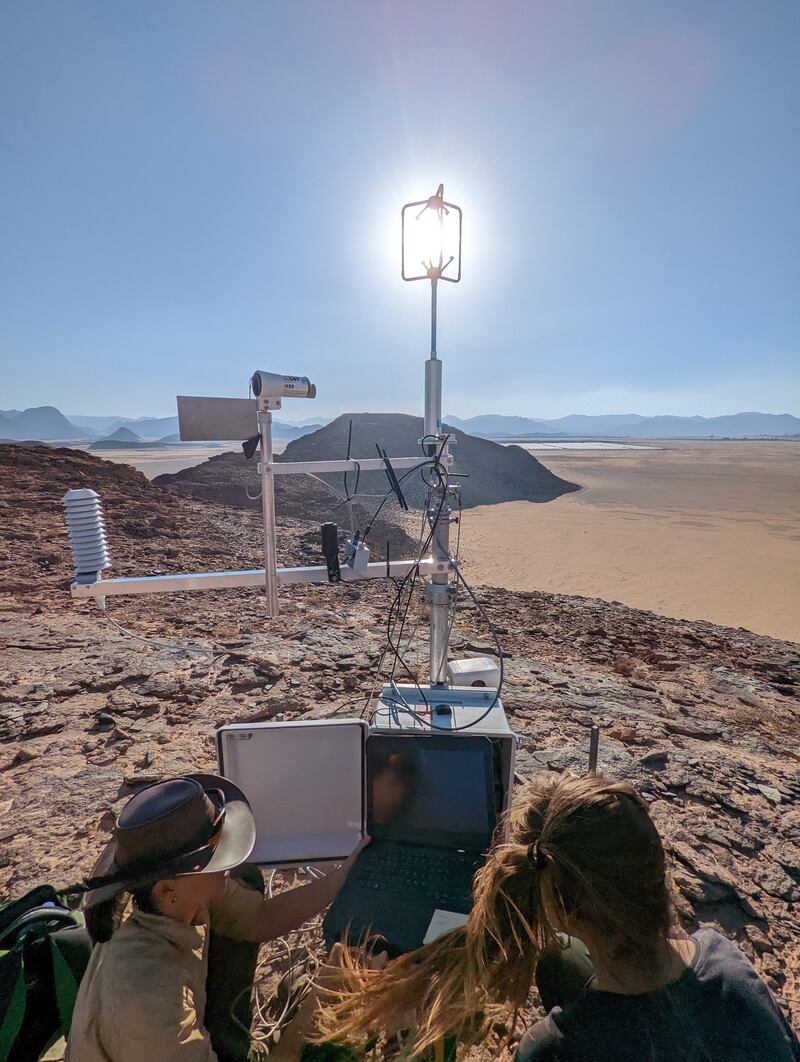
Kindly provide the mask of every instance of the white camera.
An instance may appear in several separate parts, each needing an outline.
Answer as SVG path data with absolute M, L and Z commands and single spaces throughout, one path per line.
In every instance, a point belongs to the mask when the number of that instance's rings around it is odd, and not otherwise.
M 252 376 L 251 385 L 254 396 L 269 399 L 279 399 L 283 397 L 316 398 L 316 386 L 306 377 L 283 375 L 261 371 L 257 371 Z

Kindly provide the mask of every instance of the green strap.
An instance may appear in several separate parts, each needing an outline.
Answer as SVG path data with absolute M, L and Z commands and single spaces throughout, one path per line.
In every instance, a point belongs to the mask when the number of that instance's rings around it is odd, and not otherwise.
M 80 982 L 61 951 L 57 937 L 50 935 L 49 942 L 52 962 L 53 980 L 57 1007 L 62 1032 L 65 1037 L 69 1034 L 73 1012 Z
M 12 1048 L 22 1026 L 24 1018 L 26 1005 L 26 995 L 24 975 L 21 958 L 18 953 L 8 952 L 0 953 L 0 959 L 9 962 L 15 962 L 17 967 L 17 975 L 14 981 L 14 985 L 0 1027 L 0 1062 L 5 1062 Z

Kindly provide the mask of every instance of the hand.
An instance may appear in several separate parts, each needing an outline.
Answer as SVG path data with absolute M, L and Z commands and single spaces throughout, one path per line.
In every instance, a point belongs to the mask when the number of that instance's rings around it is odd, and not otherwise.
M 363 850 L 371 843 L 372 839 L 369 835 L 365 835 L 359 842 L 355 849 L 347 858 L 343 864 L 341 869 L 344 875 L 347 875 Z

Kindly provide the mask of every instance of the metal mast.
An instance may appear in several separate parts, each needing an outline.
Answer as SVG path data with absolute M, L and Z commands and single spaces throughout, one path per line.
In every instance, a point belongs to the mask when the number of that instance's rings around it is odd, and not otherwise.
M 406 204 L 402 209 L 402 278 L 408 281 L 427 279 L 431 285 L 431 350 L 425 365 L 424 437 L 421 443 L 427 456 L 441 453 L 442 459 L 448 454 L 448 443 L 442 431 L 442 363 L 437 354 L 438 286 L 441 280 L 457 284 L 461 278 L 461 241 L 462 213 L 460 208 L 444 200 L 444 187 L 440 183 L 435 194 L 426 200 Z M 449 534 L 451 514 L 448 484 L 440 479 L 429 487 L 426 502 L 428 517 L 432 527 L 432 559 L 444 569 L 432 576 L 427 589 L 427 599 L 430 609 L 429 681 L 433 686 L 447 683 L 447 663 L 450 629 L 450 615 L 453 593 L 451 585 Z M 458 227 L 452 246 L 448 247 L 445 223 L 451 214 Z M 444 275 L 455 262 L 454 275 Z M 420 264 L 425 272 L 419 273 Z

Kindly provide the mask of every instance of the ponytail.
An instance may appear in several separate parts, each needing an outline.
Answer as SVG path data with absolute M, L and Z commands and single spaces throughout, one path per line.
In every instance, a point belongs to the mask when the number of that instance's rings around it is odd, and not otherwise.
M 119 923 L 121 911 L 120 896 L 115 896 L 109 899 L 91 906 L 84 911 L 85 924 L 93 945 L 109 942 Z
M 104 901 L 87 908 L 84 912 L 85 924 L 93 945 L 109 941 L 121 922 L 123 913 L 130 899 L 141 912 L 153 914 L 159 913 L 154 903 L 151 884 L 137 889 L 131 893 L 123 892 Z
M 518 1006 L 526 1000 L 540 950 L 553 937 L 541 903 L 539 874 L 530 861 L 528 844 L 510 843 L 494 846 L 476 877 L 473 890 L 474 905 L 466 925 L 447 933 L 429 945 L 394 960 L 381 970 L 368 968 L 357 953 L 343 948 L 337 990 L 323 989 L 323 1000 L 317 1016 L 318 1040 L 355 1040 L 415 1025 L 413 1053 L 421 1052 L 448 1034 L 456 1032 L 463 1041 L 476 1041 L 484 1035 L 491 1021 L 506 1014 L 509 1003 Z
M 417 951 L 397 958 L 380 970 L 368 968 L 356 951 L 342 949 L 337 989 L 325 989 L 317 1018 L 318 1040 L 358 1040 L 414 1025 L 413 1053 L 419 1053 L 450 1033 L 473 1043 L 485 1033 L 490 1021 L 525 1003 L 540 955 L 556 940 L 556 930 L 567 917 L 599 928 L 609 941 L 610 955 L 622 956 L 646 966 L 673 925 L 663 846 L 644 802 L 629 785 L 594 776 L 580 778 L 565 776 L 534 781 L 523 795 L 524 804 L 510 815 L 509 842 L 495 844 L 474 880 L 472 911 L 466 924 Z M 548 911 L 556 918 L 557 926 L 551 924 Z

